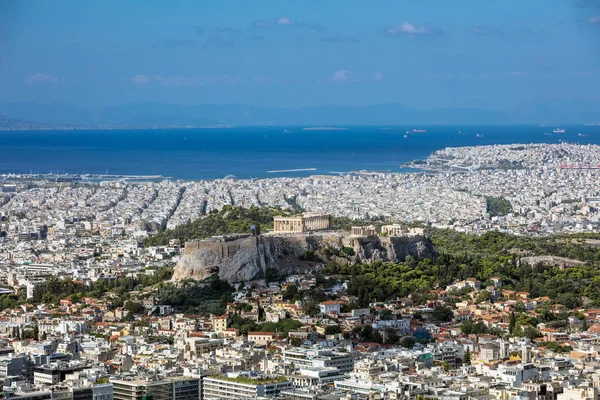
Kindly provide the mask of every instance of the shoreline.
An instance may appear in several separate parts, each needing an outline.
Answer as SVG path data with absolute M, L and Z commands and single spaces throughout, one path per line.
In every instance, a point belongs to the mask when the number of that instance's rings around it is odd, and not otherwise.
M 401 161 L 394 165 L 371 168 L 355 168 L 349 163 L 344 163 L 341 169 L 328 165 L 323 166 L 317 165 L 309 168 L 267 169 L 261 171 L 252 170 L 238 177 L 235 173 L 225 171 L 215 174 L 210 177 L 200 169 L 200 173 L 195 176 L 182 176 L 172 169 L 169 173 L 138 173 L 134 174 L 120 173 L 76 173 L 70 172 L 45 174 L 28 171 L 17 172 L 13 171 L 9 172 L 0 171 L 0 182 L 32 180 L 40 180 L 62 182 L 88 182 L 108 180 L 113 181 L 119 180 L 130 181 L 148 181 L 167 180 L 190 182 L 222 180 L 226 179 L 249 180 L 282 179 L 294 179 L 329 176 L 331 177 L 349 175 L 385 175 L 455 173 L 466 173 L 493 169 L 510 170 L 522 170 L 531 168 L 518 162 L 519 156 L 533 149 L 542 151 L 546 149 L 562 149 L 572 146 L 582 149 L 600 145 L 594 144 L 580 144 L 563 141 L 558 143 L 521 143 L 499 144 L 469 144 L 462 146 L 446 146 L 434 150 L 426 157 L 413 159 L 409 161 Z M 489 164 L 485 159 L 477 161 L 456 161 L 451 158 L 444 158 L 443 154 L 449 154 L 455 152 L 471 152 L 475 150 L 488 153 L 507 152 L 507 157 L 512 157 L 510 162 L 501 162 Z M 553 168 L 566 163 L 557 161 Z M 86 165 L 77 169 L 88 170 Z M 46 168 L 33 168 L 38 171 Z M 586 164 L 584 160 L 577 163 Z M 552 166 L 546 163 L 545 167 Z

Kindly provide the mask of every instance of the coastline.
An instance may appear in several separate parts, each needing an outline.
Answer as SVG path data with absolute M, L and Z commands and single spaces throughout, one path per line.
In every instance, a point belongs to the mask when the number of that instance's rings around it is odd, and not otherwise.
M 468 129 L 464 127 L 427 127 L 427 133 L 412 134 L 404 140 L 405 127 L 391 127 L 385 130 L 369 127 L 354 127 L 345 131 L 300 131 L 295 127 L 291 127 L 297 134 L 285 133 L 281 127 L 233 127 L 226 129 L 177 129 L 164 132 L 160 129 L 130 130 L 90 130 L 79 136 L 69 131 L 1 131 L 3 156 L 0 160 L 0 174 L 22 174 L 41 175 L 49 172 L 104 175 L 107 170 L 111 174 L 126 176 L 157 176 L 189 181 L 221 179 L 228 176 L 244 179 L 285 177 L 296 178 L 317 175 L 333 176 L 354 173 L 432 173 L 449 169 L 425 164 L 424 159 L 441 149 L 479 146 L 510 145 L 518 148 L 521 143 L 556 144 L 570 142 L 585 144 L 600 144 L 600 127 L 593 126 L 567 130 L 565 134 L 549 136 L 544 135 L 545 129 L 531 126 L 495 127 Z M 485 137 L 477 140 L 473 134 L 478 131 L 485 133 Z

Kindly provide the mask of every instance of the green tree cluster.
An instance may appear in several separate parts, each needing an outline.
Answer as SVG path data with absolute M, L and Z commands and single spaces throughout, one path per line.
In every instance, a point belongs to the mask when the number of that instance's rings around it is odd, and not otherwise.
M 234 290 L 227 282 L 220 280 L 216 274 L 214 274 L 202 281 L 186 281 L 179 285 L 171 283 L 160 285 L 156 293 L 159 303 L 165 305 L 170 305 L 183 312 L 205 315 L 210 314 L 220 315 L 224 314 L 226 310 L 227 302 L 231 300 L 231 294 Z
M 287 319 L 282 319 L 277 322 L 266 322 L 258 324 L 250 319 L 244 318 L 237 314 L 233 314 L 229 316 L 229 326 L 233 328 L 238 329 L 240 334 L 246 335 L 250 332 L 274 332 L 287 336 L 289 332 L 297 330 L 303 324 L 297 320 Z
M 254 225 L 259 227 L 261 232 L 272 229 L 274 216 L 289 214 L 289 212 L 285 212 L 278 208 L 259 207 L 255 206 L 249 208 L 229 206 L 223 207 L 219 212 L 214 212 L 193 221 L 190 221 L 171 230 L 165 230 L 154 235 L 147 237 L 144 241 L 144 246 L 150 246 L 167 245 L 171 239 L 179 239 L 182 243 L 194 239 L 202 239 L 217 235 L 223 235 L 235 233 L 250 233 L 250 227 Z
M 71 279 L 60 279 L 56 277 L 52 277 L 43 283 L 35 286 L 31 301 L 34 303 L 47 303 L 58 304 L 61 299 L 67 298 L 71 298 L 76 301 L 85 295 L 91 297 L 98 298 L 107 292 L 114 292 L 120 297 L 114 300 L 115 305 L 122 305 L 123 301 L 129 297 L 129 292 L 135 290 L 158 284 L 171 279 L 173 269 L 169 267 L 164 267 L 157 270 L 152 274 L 140 274 L 135 277 L 124 277 L 110 280 L 106 279 L 100 279 L 87 285 Z
M 498 216 L 502 216 L 506 215 L 511 212 L 512 206 L 510 202 L 506 199 L 502 197 L 491 197 L 487 196 L 486 199 L 486 210 L 491 217 Z

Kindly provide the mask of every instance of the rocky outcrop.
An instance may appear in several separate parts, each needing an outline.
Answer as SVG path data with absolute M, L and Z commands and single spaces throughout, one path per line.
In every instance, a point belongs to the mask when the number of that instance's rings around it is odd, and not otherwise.
M 187 251 L 177 265 L 174 271 L 173 279 L 177 281 L 188 279 L 194 279 L 201 280 L 217 272 L 221 279 L 231 282 L 246 281 L 262 277 L 268 268 L 275 268 L 280 275 L 290 274 L 315 265 L 315 263 L 301 260 L 308 250 L 317 251 L 319 241 L 312 237 L 299 238 L 295 237 L 262 236 L 257 238 L 251 237 L 234 240 L 224 244 L 220 242 L 209 242 L 201 246 L 189 246 L 194 251 Z
M 414 236 L 398 237 L 383 237 L 377 236 L 355 237 L 350 236 L 344 240 L 344 245 L 353 248 L 355 253 L 353 262 L 366 262 L 381 261 L 404 262 L 407 256 L 411 256 L 417 258 L 433 258 L 437 253 L 431 241 L 426 236 L 418 235 Z
M 207 241 L 186 244 L 186 252 L 175 268 L 173 279 L 177 281 L 188 279 L 201 280 L 215 273 L 222 279 L 231 283 L 261 278 L 268 269 L 274 269 L 278 275 L 286 275 L 300 272 L 324 262 L 325 258 L 321 261 L 312 259 L 306 260 L 307 252 L 321 254 L 338 252 L 351 246 L 355 254 L 346 258 L 346 262 L 372 262 L 376 260 L 402 262 L 410 255 L 416 258 L 435 256 L 435 250 L 430 240 L 423 236 L 401 237 L 380 237 L 376 236 L 362 237 L 343 236 L 337 235 L 309 236 L 305 235 L 245 237 Z
M 432 258 L 437 256 L 437 251 L 428 237 L 417 235 L 419 236 L 397 237 L 391 237 L 383 238 L 383 243 L 387 243 L 388 253 L 388 261 L 404 261 L 408 255 L 417 258 Z

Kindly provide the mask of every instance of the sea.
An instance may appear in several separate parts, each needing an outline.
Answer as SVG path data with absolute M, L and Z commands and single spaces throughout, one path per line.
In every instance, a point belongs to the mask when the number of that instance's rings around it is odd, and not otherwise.
M 543 126 L 341 126 L 334 129 L 310 129 L 311 127 L 289 126 L 171 129 L 16 131 L 0 131 L 0 174 L 23 173 L 46 174 L 53 173 L 131 175 L 159 175 L 173 179 L 192 180 L 217 179 L 232 175 L 238 178 L 298 177 L 325 174 L 335 174 L 358 171 L 415 172 L 401 166 L 407 162 L 425 158 L 435 151 L 447 147 L 501 144 L 560 143 L 600 144 L 600 125 L 562 126 L 566 133 L 552 133 L 555 127 Z

